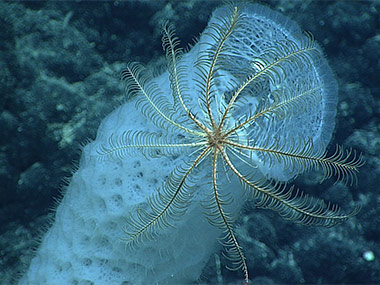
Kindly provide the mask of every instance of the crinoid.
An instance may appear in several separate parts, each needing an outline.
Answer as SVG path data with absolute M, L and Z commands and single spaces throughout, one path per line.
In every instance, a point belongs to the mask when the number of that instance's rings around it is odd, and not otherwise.
M 234 231 L 233 223 L 241 206 L 247 201 L 257 206 L 274 210 L 286 219 L 303 224 L 329 227 L 345 221 L 356 213 L 357 209 L 348 214 L 343 214 L 339 207 L 304 195 L 285 182 L 301 173 L 314 169 L 321 169 L 324 174 L 322 180 L 337 176 L 337 181 L 354 182 L 357 169 L 363 162 L 361 156 L 356 156 L 355 151 L 345 150 L 339 145 L 333 155 L 328 155 L 325 150 L 330 139 L 334 124 L 337 88 L 330 70 L 318 46 L 309 34 L 302 34 L 296 24 L 262 6 L 247 4 L 240 7 L 232 6 L 218 8 L 198 42 L 187 54 L 180 49 L 172 27 L 166 25 L 163 31 L 163 46 L 166 52 L 168 72 L 158 79 L 150 78 L 147 71 L 137 63 L 129 64 L 121 76 L 125 80 L 127 94 L 137 96 L 136 108 L 157 127 L 155 131 L 147 131 L 143 125 L 118 135 L 113 135 L 97 150 L 100 157 L 114 157 L 121 159 L 142 155 L 154 165 L 155 159 L 165 156 L 175 160 L 181 155 L 181 164 L 176 163 L 164 184 L 147 201 L 147 206 L 130 213 L 124 230 L 127 244 L 135 246 L 158 237 L 180 220 L 186 214 L 193 203 L 201 203 L 205 216 L 210 223 L 224 231 L 221 239 L 231 263 L 230 269 L 243 269 L 246 283 L 249 279 L 246 259 Z M 232 180 L 240 182 L 241 187 L 229 187 Z M 199 172 L 208 174 L 198 179 Z

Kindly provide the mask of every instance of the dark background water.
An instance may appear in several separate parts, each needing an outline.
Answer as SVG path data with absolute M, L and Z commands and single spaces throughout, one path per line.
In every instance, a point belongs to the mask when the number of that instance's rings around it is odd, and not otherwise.
M 88 139 L 94 139 L 98 125 L 102 118 L 124 100 L 123 87 L 118 75 L 128 61 L 137 61 L 159 68 L 165 62 L 161 45 L 161 24 L 167 20 L 173 24 L 184 47 L 192 42 L 203 30 L 212 11 L 221 1 L 158 1 L 63 2 L 0 2 L 0 282 L 7 283 L 30 261 L 30 250 L 45 229 L 55 203 L 65 182 L 64 177 L 70 177 L 80 156 L 80 146 Z M 336 143 L 363 153 L 366 163 L 360 170 L 357 186 L 334 184 L 334 179 L 318 185 L 319 172 L 308 173 L 296 179 L 296 185 L 314 196 L 337 203 L 347 210 L 358 204 L 363 207 L 358 215 L 345 223 L 329 229 L 306 227 L 282 220 L 277 214 L 264 210 L 247 208 L 241 216 L 237 233 L 247 257 L 251 276 L 256 283 L 358 283 L 362 284 L 380 283 L 380 16 L 380 0 L 374 1 L 267 1 L 267 5 L 298 22 L 303 29 L 311 32 L 323 48 L 339 83 L 339 99 L 335 133 L 331 149 Z M 205 283 L 216 283 L 215 257 L 211 257 L 203 276 Z M 222 265 L 221 275 L 225 283 L 239 283 L 242 279 L 240 272 L 226 271 Z

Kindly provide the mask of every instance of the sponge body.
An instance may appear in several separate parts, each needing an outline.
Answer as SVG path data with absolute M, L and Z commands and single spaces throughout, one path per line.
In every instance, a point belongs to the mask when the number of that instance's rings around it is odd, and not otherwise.
M 102 145 L 107 145 L 112 137 L 119 137 L 128 130 L 142 130 L 148 132 L 162 132 L 135 107 L 136 96 L 114 111 L 102 121 L 95 140 L 84 147 L 79 169 L 73 176 L 64 196 L 56 211 L 55 222 L 44 237 L 28 271 L 21 280 L 19 284 L 120 284 L 187 283 L 197 280 L 210 256 L 217 248 L 216 241 L 221 234 L 219 229 L 209 224 L 202 214 L 204 210 L 200 204 L 211 194 L 210 179 L 211 172 L 209 167 L 197 167 L 192 184 L 194 196 L 186 213 L 173 223 L 174 227 L 164 228 L 154 241 L 144 241 L 132 249 L 123 242 L 125 219 L 138 208 L 147 208 L 147 199 L 163 185 L 171 172 L 190 157 L 191 153 L 177 153 L 171 156 L 158 156 L 151 160 L 142 155 L 131 156 L 127 159 L 110 158 L 101 160 L 97 152 Z M 262 134 L 248 131 L 243 135 L 258 141 L 273 140 L 285 145 L 284 149 L 291 146 L 291 138 L 293 142 L 305 137 L 311 138 L 323 151 L 330 140 L 334 124 L 337 89 L 329 68 L 323 58 L 317 57 L 313 66 L 300 66 L 300 70 L 288 70 L 286 64 L 282 70 L 288 74 L 283 83 L 286 89 L 269 81 L 260 82 L 263 91 L 251 90 L 255 97 L 248 92 L 245 97 L 246 105 L 233 111 L 231 116 L 238 119 L 245 111 L 253 113 L 262 98 L 270 97 L 274 90 L 293 89 L 300 93 L 314 85 L 322 85 L 319 103 L 288 119 L 272 122 Z M 220 98 L 232 91 L 233 82 L 242 81 L 245 69 L 260 68 L 258 61 L 265 51 L 279 41 L 289 39 L 295 42 L 305 40 L 296 24 L 284 17 L 262 6 L 248 4 L 242 7 L 242 12 L 248 19 L 249 26 L 241 26 L 226 44 L 230 46 L 229 65 L 217 71 L 222 75 L 213 88 Z M 215 40 L 209 36 L 209 26 L 196 44 L 181 60 L 186 76 L 182 81 L 191 94 L 188 101 L 191 110 L 201 116 L 198 99 L 201 91 L 195 83 L 199 79 L 194 65 L 198 58 Z M 219 174 L 220 194 L 229 194 L 234 200 L 226 209 L 235 214 L 240 210 L 245 200 L 238 180 Z M 264 157 L 254 156 L 251 162 L 260 169 L 262 175 L 285 181 L 293 177 L 297 171 L 288 172 L 281 163 L 263 164 Z M 153 79 L 168 102 L 172 103 L 169 74 L 165 73 Z M 223 7 L 216 10 L 208 25 L 218 23 L 221 17 L 228 17 L 228 9 Z M 237 160 L 236 164 L 247 170 L 249 164 Z M 178 134 L 167 131 L 165 136 L 175 138 Z

